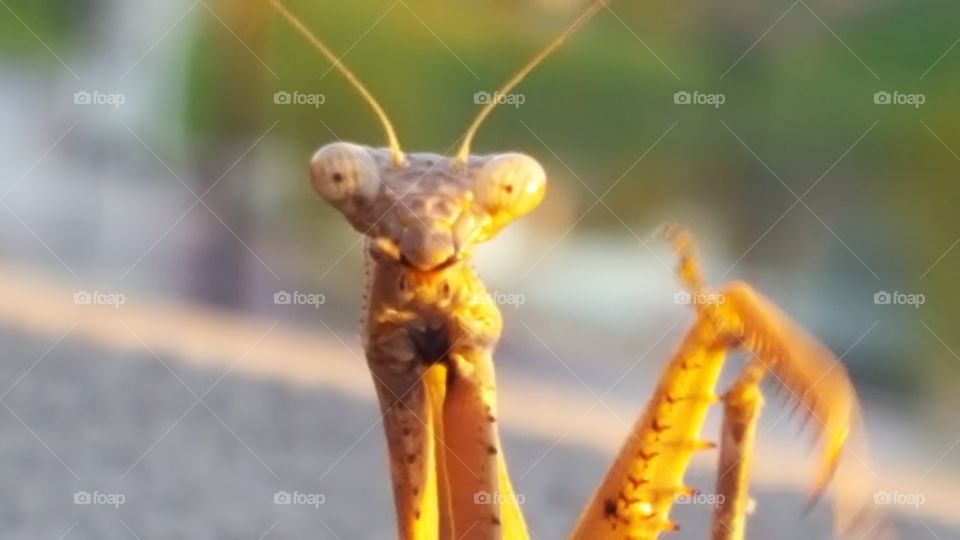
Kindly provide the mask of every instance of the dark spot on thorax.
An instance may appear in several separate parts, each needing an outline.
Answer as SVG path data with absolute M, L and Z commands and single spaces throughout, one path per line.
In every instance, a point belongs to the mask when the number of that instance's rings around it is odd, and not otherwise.
M 445 326 L 441 326 L 437 328 L 429 328 L 425 330 L 410 330 L 408 333 L 422 361 L 428 364 L 433 364 L 445 361 L 450 351 L 450 344 L 447 330 Z

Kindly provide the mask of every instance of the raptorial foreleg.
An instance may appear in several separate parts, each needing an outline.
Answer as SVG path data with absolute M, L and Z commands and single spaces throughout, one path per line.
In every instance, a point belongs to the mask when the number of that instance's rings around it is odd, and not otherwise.
M 679 278 L 690 292 L 696 318 L 680 349 L 660 379 L 657 390 L 577 524 L 573 538 L 623 540 L 655 539 L 663 532 L 677 529 L 668 517 L 676 496 L 693 492 L 682 481 L 694 451 L 713 446 L 700 440 L 701 431 L 727 350 L 744 350 L 753 356 L 743 376 L 724 397 L 725 413 L 718 494 L 722 503 L 715 513 L 714 539 L 737 540 L 743 537 L 748 496 L 748 476 L 757 421 L 762 400 L 758 385 L 765 374 L 794 397 L 796 405 L 817 421 L 810 423 L 822 438 L 823 456 L 812 489 L 813 499 L 820 495 L 831 478 L 858 411 L 855 393 L 843 366 L 830 351 L 746 283 L 733 283 L 715 292 L 708 290 L 700 275 L 691 235 L 672 227 L 666 232 L 680 256 Z

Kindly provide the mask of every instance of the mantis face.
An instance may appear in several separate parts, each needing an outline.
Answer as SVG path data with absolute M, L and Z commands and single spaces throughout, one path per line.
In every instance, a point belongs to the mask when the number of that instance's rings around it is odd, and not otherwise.
M 356 230 L 370 239 L 371 254 L 379 261 L 423 272 L 433 272 L 448 268 L 467 258 L 475 245 L 491 238 L 508 223 L 532 211 L 542 201 L 546 188 L 546 175 L 541 165 L 531 157 L 516 152 L 479 157 L 472 156 L 465 162 L 433 154 L 412 154 L 403 156 L 403 162 L 398 164 L 389 150 L 372 148 L 338 141 L 322 147 L 314 155 L 310 164 L 311 185 L 323 199 L 341 212 Z

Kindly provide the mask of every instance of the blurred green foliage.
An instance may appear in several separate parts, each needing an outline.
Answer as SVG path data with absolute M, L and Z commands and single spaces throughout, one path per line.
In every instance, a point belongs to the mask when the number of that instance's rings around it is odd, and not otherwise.
M 761 41 L 754 43 L 792 3 L 739 3 L 735 8 L 691 2 L 664 4 L 614 1 L 615 14 L 604 13 L 519 87 L 528 100 L 522 108 L 500 108 L 478 137 L 477 152 L 520 149 L 541 157 L 556 172 L 569 175 L 554 153 L 595 191 L 602 192 L 677 120 L 676 129 L 611 194 L 609 205 L 621 216 L 649 214 L 672 199 L 717 198 L 743 216 L 750 228 L 780 214 L 793 198 L 750 150 L 799 195 L 811 185 L 876 121 L 878 126 L 839 165 L 828 183 L 842 186 L 882 214 L 910 214 L 899 193 L 916 181 L 949 191 L 955 184 L 943 176 L 960 171 L 954 158 L 922 123 L 926 122 L 951 148 L 960 148 L 955 97 L 960 52 L 946 57 L 922 79 L 925 71 L 955 41 L 959 9 L 955 2 L 890 3 L 853 7 L 832 2 L 808 2 L 814 13 L 797 4 Z M 444 151 L 452 146 L 478 108 L 472 102 L 474 92 L 493 89 L 573 18 L 577 10 L 537 8 L 538 3 L 416 0 L 397 4 L 390 0 L 325 3 L 290 1 L 294 10 L 357 71 L 388 109 L 408 150 Z M 279 118 L 278 130 L 306 152 L 335 137 L 375 144 L 385 139 L 373 115 L 328 63 L 281 20 L 264 9 L 248 8 L 251 17 L 262 19 L 269 28 L 256 52 L 277 76 L 257 63 L 237 41 L 219 50 L 210 34 L 201 34 L 194 49 L 189 120 L 199 132 L 219 129 L 210 114 L 222 96 L 255 85 L 260 118 L 247 127 L 255 135 Z M 725 93 L 728 102 L 720 109 L 673 106 L 672 93 L 683 89 Z M 875 106 L 871 97 L 878 90 L 926 93 L 923 109 Z M 320 108 L 274 106 L 270 96 L 280 90 L 324 93 L 327 103 Z M 225 57 L 240 54 L 257 67 L 258 80 L 235 81 L 222 76 Z M 585 222 L 605 226 L 617 223 L 609 213 L 595 212 Z M 772 196 L 779 204 L 767 211 L 744 208 Z M 226 31 L 214 22 L 206 26 L 214 34 Z M 953 240 L 943 231 L 940 241 Z
M 0 55 L 20 61 L 35 60 L 52 65 L 55 61 L 49 54 L 48 47 L 54 51 L 61 50 L 73 42 L 79 29 L 76 23 L 85 7 L 89 7 L 89 2 L 85 0 L 4 0 L 4 4 L 0 4 Z

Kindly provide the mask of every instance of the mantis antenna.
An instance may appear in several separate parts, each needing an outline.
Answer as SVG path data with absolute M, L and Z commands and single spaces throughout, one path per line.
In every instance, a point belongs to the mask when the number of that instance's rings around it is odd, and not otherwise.
M 385 130 L 394 165 L 399 166 L 403 164 L 405 159 L 393 126 L 383 108 L 368 89 L 364 86 L 353 72 L 312 32 L 285 6 L 281 0 L 268 0 L 272 6 L 330 62 L 348 81 L 361 95 L 377 115 Z
M 557 38 L 534 57 L 518 72 L 499 89 L 495 95 L 502 95 L 510 92 L 530 73 L 543 61 L 565 43 L 565 41 L 603 9 L 607 7 L 609 0 L 597 0 Z M 491 99 L 481 110 L 475 118 L 464 135 L 463 140 L 456 156 L 457 161 L 462 164 L 466 163 L 469 156 L 472 141 L 480 127 L 493 111 L 497 104 L 497 99 Z

